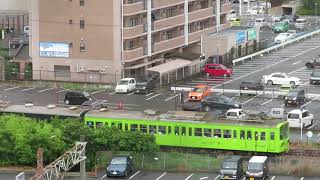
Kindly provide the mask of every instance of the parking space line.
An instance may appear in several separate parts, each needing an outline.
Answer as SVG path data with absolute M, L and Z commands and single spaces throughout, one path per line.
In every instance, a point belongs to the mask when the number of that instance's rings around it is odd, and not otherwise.
M 186 98 L 188 99 L 184 100 L 184 102 L 186 102 L 190 99 Z
M 300 180 L 304 180 L 304 176 L 303 178 L 302 176 Z
M 201 177 L 200 180 L 208 179 L 207 175 L 206 177 Z
M 149 96 L 153 94 L 154 93 L 150 93 L 145 96 Z
M 57 93 L 60 93 L 65 91 L 69 91 L 71 89 L 64 89 L 59 91 L 55 92 Z
M 295 70 L 288 73 L 286 74 L 291 74 L 302 69 L 305 69 L 305 67 L 300 67 L 302 68 L 299 68 Z
M 314 98 L 310 101 L 304 104 L 304 106 L 308 105 L 309 104 L 318 98 L 319 97 L 316 97 Z
M 165 172 L 159 176 L 156 180 L 159 180 L 160 179 L 168 173 L 166 172 Z
M 230 99 L 235 99 L 237 97 L 233 97 Z
M 224 92 L 221 92 L 216 95 L 219 95 L 223 93 Z
M 214 180 L 216 180 L 221 176 L 219 175 L 217 176 L 216 176 Z
M 31 90 L 36 89 L 36 87 L 31 87 L 33 88 L 29 88 L 21 90 L 21 92 L 23 92 Z
M 46 89 L 38 91 L 39 93 L 42 92 L 48 91 L 56 88 L 49 88 L 47 89 Z
M 169 98 L 164 101 L 166 101 L 170 100 L 180 95 L 181 94 L 176 94 L 176 95 Z
M 99 90 L 101 91 L 97 91 L 90 94 L 96 94 L 104 91 L 106 90 Z
M 292 65 L 295 65 L 303 61 L 302 60 L 292 63 Z
M 128 178 L 128 180 L 132 179 L 134 177 L 141 172 L 139 171 L 137 171 L 137 172 Z
M 262 94 L 258 95 L 257 95 L 250 99 L 240 104 L 245 104 L 251 101 L 255 98 L 261 95 Z
M 100 179 L 100 180 L 104 179 L 107 175 L 106 173 L 105 175 L 103 175 Z
M 310 129 L 317 125 L 317 123 L 316 123 L 311 126 L 307 128 Z
M 132 92 L 126 95 L 131 95 L 135 93 L 133 92 Z
M 261 104 L 262 105 L 264 105 L 274 100 L 272 99 L 269 100 Z
M 275 179 L 275 176 L 274 176 L 270 179 L 273 180 Z
M 147 101 L 158 96 L 162 94 L 163 93 L 158 93 L 160 94 L 157 94 L 153 96 L 151 96 L 151 97 L 146 99 Z
M 11 87 L 13 88 L 8 88 L 3 91 L 6 91 L 11 90 L 19 88 L 20 87 Z
M 186 178 L 184 179 L 186 180 L 190 179 L 194 174 L 193 173 L 191 174 Z
M 113 93 L 109 93 L 109 95 L 112 95 L 116 93 L 117 92 L 111 92 Z

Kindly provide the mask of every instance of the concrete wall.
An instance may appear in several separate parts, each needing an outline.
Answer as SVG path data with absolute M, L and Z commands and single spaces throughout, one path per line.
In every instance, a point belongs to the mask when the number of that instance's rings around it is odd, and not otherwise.
M 3 10 L 19 10 L 30 11 L 31 9 L 31 1 L 33 0 L 0 0 L 0 11 Z

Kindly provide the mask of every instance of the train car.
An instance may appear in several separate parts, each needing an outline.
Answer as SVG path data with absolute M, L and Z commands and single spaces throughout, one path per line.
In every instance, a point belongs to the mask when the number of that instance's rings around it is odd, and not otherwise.
M 254 121 L 232 120 L 216 119 L 204 113 L 194 112 L 171 112 L 166 114 L 150 116 L 141 112 L 127 111 L 111 111 L 105 112 L 93 111 L 89 111 L 83 117 L 86 124 L 92 128 L 98 128 L 103 126 L 114 127 L 118 128 L 122 130 L 135 132 L 139 131 L 148 134 L 153 134 L 156 138 L 156 143 L 161 146 L 185 147 L 227 150 L 275 153 L 280 153 L 288 151 L 289 147 L 289 127 L 287 121 L 274 120 L 260 121 L 256 122 Z

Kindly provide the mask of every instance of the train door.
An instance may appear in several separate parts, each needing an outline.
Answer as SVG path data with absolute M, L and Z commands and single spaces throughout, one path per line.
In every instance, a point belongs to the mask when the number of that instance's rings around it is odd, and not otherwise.
M 261 152 L 263 152 L 267 150 L 266 137 L 266 132 L 260 132 L 256 131 L 254 132 L 254 136 L 256 143 L 256 151 Z
M 256 147 L 256 142 L 254 136 L 254 131 L 250 129 L 247 129 L 245 130 L 246 132 L 245 140 L 246 144 L 246 150 L 253 151 L 255 151 Z
M 274 131 L 270 131 L 269 133 L 268 131 L 267 137 L 269 144 L 268 142 L 269 146 L 269 150 L 267 150 L 271 152 L 275 151 L 275 132 Z
M 181 132 L 181 127 L 177 125 L 172 125 L 174 126 L 168 126 L 168 136 L 167 136 L 168 138 L 166 144 L 173 146 L 181 146 L 181 136 L 180 138 Z

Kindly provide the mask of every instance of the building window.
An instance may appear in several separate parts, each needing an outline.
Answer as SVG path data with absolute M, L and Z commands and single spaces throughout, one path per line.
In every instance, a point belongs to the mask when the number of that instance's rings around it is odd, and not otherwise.
M 80 20 L 80 29 L 84 29 L 85 27 L 85 21 L 84 20 Z
M 203 9 L 208 8 L 209 7 L 208 0 L 203 0 L 205 1 L 201 1 L 200 4 L 200 8 Z
M 139 19 L 137 18 L 130 18 L 128 24 L 129 27 L 133 27 L 138 25 Z
M 80 0 L 80 6 L 84 6 L 84 0 Z
M 172 17 L 175 16 L 176 12 L 176 9 L 174 8 L 170 8 L 172 9 L 168 9 L 166 12 L 166 18 Z
M 66 66 L 54 65 L 54 73 L 56 78 L 69 78 L 70 76 L 70 66 Z
M 173 37 L 173 33 L 174 35 L 173 30 L 169 31 L 167 31 L 166 36 L 167 41 L 168 39 L 172 39 Z
M 85 44 L 86 43 L 82 42 L 80 44 L 80 52 L 85 52 Z

